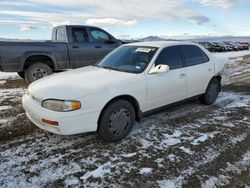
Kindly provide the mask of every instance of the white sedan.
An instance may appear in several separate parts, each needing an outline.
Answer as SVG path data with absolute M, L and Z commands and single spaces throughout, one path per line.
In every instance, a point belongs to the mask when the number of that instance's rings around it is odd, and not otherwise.
M 54 75 L 44 78 L 33 83 L 29 86 L 28 91 L 23 97 L 23 106 L 29 119 L 37 126 L 47 131 L 58 134 L 67 135 L 97 131 L 101 138 L 108 141 L 118 141 L 126 137 L 131 130 L 135 121 L 139 121 L 142 115 L 146 112 L 161 108 L 169 104 L 193 97 L 198 96 L 201 102 L 207 105 L 214 103 L 220 91 L 223 82 L 227 59 L 217 59 L 201 46 L 190 42 L 143 42 L 124 45 L 118 48 L 109 54 L 98 64 Z

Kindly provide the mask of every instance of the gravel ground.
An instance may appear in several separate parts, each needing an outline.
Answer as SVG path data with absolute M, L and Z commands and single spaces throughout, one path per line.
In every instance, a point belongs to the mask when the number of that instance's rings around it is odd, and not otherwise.
M 80 186 L 87 187 L 207 187 L 250 187 L 250 87 L 250 56 L 231 58 L 230 63 L 231 80 L 229 84 L 224 87 L 216 103 L 210 106 L 205 106 L 194 100 L 169 108 L 143 118 L 141 123 L 136 124 L 131 134 L 125 139 L 118 143 L 106 143 L 99 139 L 94 133 L 71 136 L 59 136 L 45 132 L 35 127 L 26 117 L 21 105 L 21 98 L 25 91 L 27 86 L 23 81 L 14 76 L 0 80 L 0 187 L 76 187 Z

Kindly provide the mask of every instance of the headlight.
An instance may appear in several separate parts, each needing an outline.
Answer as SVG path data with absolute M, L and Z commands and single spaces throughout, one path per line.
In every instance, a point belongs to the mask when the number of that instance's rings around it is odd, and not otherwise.
M 81 108 L 81 103 L 79 101 L 75 101 L 61 100 L 47 99 L 49 100 L 44 100 L 41 105 L 45 108 L 53 111 L 61 112 L 65 112 L 77 110 Z

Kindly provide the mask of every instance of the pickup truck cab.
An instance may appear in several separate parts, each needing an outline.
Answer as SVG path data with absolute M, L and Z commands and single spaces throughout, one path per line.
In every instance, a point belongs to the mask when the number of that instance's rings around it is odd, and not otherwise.
M 91 65 L 99 61 L 107 55 L 108 53 L 122 44 L 120 40 L 115 39 L 113 36 L 102 29 L 97 27 L 87 26 L 67 25 L 54 27 L 52 34 L 52 41 L 4 41 L 0 42 L 0 71 L 7 72 L 16 72 L 29 83 L 56 72 L 68 69 L 73 69 L 86 66 Z
M 204 48 L 200 45 L 188 42 L 144 42 L 124 45 L 118 48 L 105 57 L 101 62 L 96 65 L 65 72 L 50 76 L 33 83 L 29 86 L 28 91 L 23 98 L 23 106 L 29 119 L 36 125 L 43 129 L 57 134 L 68 135 L 80 133 L 97 131 L 100 136 L 105 140 L 112 141 L 117 141 L 126 137 L 132 129 L 135 120 L 140 120 L 141 115 L 145 113 L 173 103 L 197 96 L 203 104 L 210 105 L 214 103 L 219 93 L 224 81 L 228 59 L 216 57 L 211 54 Z

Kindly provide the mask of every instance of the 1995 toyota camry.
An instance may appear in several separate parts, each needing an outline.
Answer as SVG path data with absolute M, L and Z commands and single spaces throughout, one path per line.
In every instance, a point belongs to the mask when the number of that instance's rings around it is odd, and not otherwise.
M 223 81 L 227 60 L 215 57 L 201 46 L 193 43 L 185 42 L 143 42 L 124 45 L 118 48 L 109 54 L 98 64 L 50 76 L 37 81 L 31 84 L 23 98 L 23 106 L 29 119 L 37 126 L 47 131 L 58 134 L 67 135 L 97 131 L 101 138 L 108 141 L 118 141 L 126 137 L 131 130 L 135 121 L 138 121 L 143 113 L 195 96 L 199 96 L 200 101 L 207 105 L 214 103 L 220 91 Z

